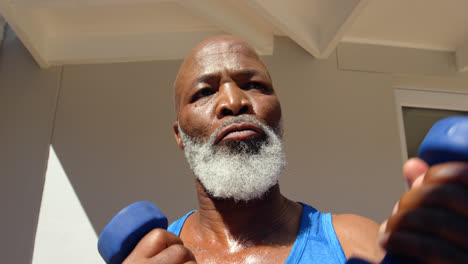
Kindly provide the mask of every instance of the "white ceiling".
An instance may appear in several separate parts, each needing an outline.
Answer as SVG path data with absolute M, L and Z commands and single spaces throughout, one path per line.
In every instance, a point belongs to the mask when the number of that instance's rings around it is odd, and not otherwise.
M 250 42 L 260 54 L 271 54 L 273 50 L 273 39 L 275 35 L 288 36 L 313 56 L 320 58 L 327 58 L 341 41 L 454 52 L 459 71 L 468 71 L 468 0 L 239 0 L 0 0 L 0 13 L 15 31 L 41 67 L 47 67 L 52 65 L 168 59 L 181 59 L 199 42 L 208 37 L 220 34 L 232 34 Z
M 360 15 L 348 32 L 344 36 L 344 41 L 371 43 L 428 49 L 433 50 L 455 51 L 459 47 L 468 43 L 468 0 L 379 0 L 377 1 L 370 1 L 365 10 Z

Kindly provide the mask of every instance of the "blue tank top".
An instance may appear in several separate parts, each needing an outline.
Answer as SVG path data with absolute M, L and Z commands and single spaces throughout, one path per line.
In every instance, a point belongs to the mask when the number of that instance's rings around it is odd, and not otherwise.
M 285 264 L 343 264 L 347 261 L 340 243 L 336 235 L 332 222 L 332 218 L 330 213 L 324 214 L 312 207 L 301 203 L 303 207 L 299 232 L 295 242 L 287 259 Z M 179 236 L 183 225 L 187 218 L 195 211 L 191 211 L 185 216 L 171 224 L 167 230 Z

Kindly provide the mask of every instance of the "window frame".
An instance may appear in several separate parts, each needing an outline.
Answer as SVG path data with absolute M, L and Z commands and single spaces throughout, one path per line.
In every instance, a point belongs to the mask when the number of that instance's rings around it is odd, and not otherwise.
M 403 119 L 403 107 L 410 107 L 423 108 L 447 110 L 464 111 L 468 111 L 468 91 L 460 91 L 437 89 L 426 89 L 407 86 L 395 86 L 394 89 L 398 127 L 399 132 L 402 162 L 403 164 L 408 159 L 407 144 Z

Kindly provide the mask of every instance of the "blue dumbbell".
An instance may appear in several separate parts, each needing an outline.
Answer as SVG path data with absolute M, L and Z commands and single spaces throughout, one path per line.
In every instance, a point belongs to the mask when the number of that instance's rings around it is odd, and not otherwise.
M 418 156 L 431 166 L 441 163 L 452 161 L 459 161 L 468 162 L 468 116 L 455 116 L 440 120 L 434 124 L 424 139 L 419 150 Z M 380 264 L 415 263 L 413 262 L 400 257 L 395 257 L 388 254 Z M 371 264 L 363 259 L 351 258 L 346 264 Z
M 141 201 L 132 204 L 123 209 L 115 215 L 102 232 L 98 240 L 98 250 L 107 264 L 121 264 L 144 236 L 152 230 L 156 228 L 160 228 L 167 229 L 168 223 L 167 219 L 157 206 L 150 202 L 145 201 Z
M 421 145 L 418 154 L 420 158 L 427 162 L 430 166 L 441 163 L 452 161 L 468 161 L 468 116 L 456 116 L 443 119 L 435 123 L 426 136 Z

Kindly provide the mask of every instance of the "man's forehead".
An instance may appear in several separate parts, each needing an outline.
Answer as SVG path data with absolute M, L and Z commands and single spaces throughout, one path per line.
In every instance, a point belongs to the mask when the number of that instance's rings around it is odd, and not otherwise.
M 257 65 L 260 65 L 266 72 L 266 69 L 254 49 L 245 42 L 231 36 L 218 36 L 201 42 L 187 57 L 184 61 L 177 76 L 175 86 L 175 96 L 176 110 L 178 113 L 179 103 L 179 99 L 184 91 L 184 87 L 200 75 L 216 71 L 224 67 L 241 69 L 242 65 L 237 64 L 242 56 L 249 59 Z
M 198 49 L 194 50 L 193 57 L 194 60 L 201 59 L 207 56 L 226 54 L 237 54 L 252 57 L 258 59 L 257 55 L 253 48 L 252 48 L 246 43 L 242 41 L 235 39 L 221 39 L 221 40 L 209 42 L 202 46 Z
M 188 77 L 195 78 L 200 77 L 196 75 L 199 75 L 213 73 L 222 70 L 241 70 L 242 67 L 249 66 L 245 64 L 246 59 L 250 62 L 247 64 L 256 64 L 257 68 L 260 64 L 263 68 L 263 64 L 253 48 L 252 48 L 246 43 L 240 40 L 233 38 L 226 38 L 216 39 L 216 38 L 205 43 L 202 42 L 187 58 L 182 67 L 180 73 L 181 77 Z M 243 65 L 241 65 L 241 61 L 244 61 Z

